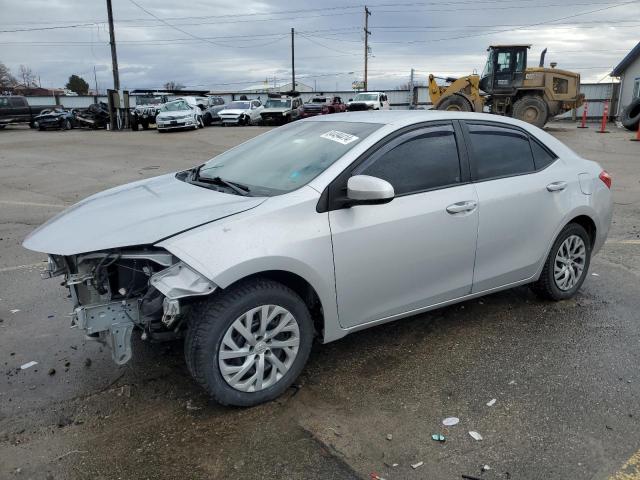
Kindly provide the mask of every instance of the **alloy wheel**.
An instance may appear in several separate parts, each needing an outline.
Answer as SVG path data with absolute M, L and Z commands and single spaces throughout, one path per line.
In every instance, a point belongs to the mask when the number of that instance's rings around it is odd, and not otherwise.
M 300 346 L 300 331 L 297 321 L 287 309 L 277 305 L 262 305 L 248 311 L 237 318 L 228 328 L 222 340 L 218 354 L 218 366 L 225 381 L 234 389 L 245 392 L 257 392 L 273 386 L 289 371 L 295 360 Z
M 582 238 L 577 235 L 570 235 L 561 244 L 556 255 L 554 263 L 554 278 L 556 285 L 560 290 L 565 291 L 572 289 L 578 283 L 584 272 L 586 257 L 586 247 Z

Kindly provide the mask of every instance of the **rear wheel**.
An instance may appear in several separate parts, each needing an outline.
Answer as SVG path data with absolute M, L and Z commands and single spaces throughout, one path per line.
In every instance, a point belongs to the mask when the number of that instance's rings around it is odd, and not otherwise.
M 211 125 L 213 121 L 212 117 L 210 113 L 206 113 L 203 117 L 203 122 L 205 126 L 209 126 Z
M 64 129 L 67 130 L 71 130 L 73 126 L 72 125 L 70 120 L 69 119 L 65 119 L 63 126 Z
M 544 100 L 540 96 L 534 95 L 526 95 L 515 102 L 513 106 L 513 117 L 541 128 L 546 124 L 549 117 L 548 106 Z
M 460 94 L 456 93 L 446 97 L 439 102 L 437 106 L 437 110 L 456 111 L 469 112 L 473 111 L 473 107 L 471 103 L 467 98 Z
M 282 394 L 293 382 L 301 372 L 309 356 L 313 337 L 313 324 L 306 305 L 296 293 L 282 284 L 266 279 L 254 279 L 233 286 L 199 303 L 190 313 L 189 326 L 185 340 L 185 355 L 188 368 L 198 383 L 222 405 L 252 406 L 271 400 Z
M 590 264 L 591 250 L 591 243 L 589 235 L 583 227 L 575 223 L 571 223 L 564 228 L 557 238 L 552 247 L 544 266 L 539 279 L 531 285 L 532 290 L 541 298 L 558 301 L 573 297 L 579 289 L 584 281 Z

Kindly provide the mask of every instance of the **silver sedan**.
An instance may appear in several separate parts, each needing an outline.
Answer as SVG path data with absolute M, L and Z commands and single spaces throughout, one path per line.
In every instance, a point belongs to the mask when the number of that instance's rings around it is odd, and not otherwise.
M 132 358 L 131 335 L 139 331 L 144 340 L 184 338 L 187 366 L 195 379 L 220 403 L 247 406 L 274 399 L 292 384 L 306 363 L 314 336 L 326 343 L 361 329 L 527 283 L 542 299 L 559 300 L 574 296 L 585 279 L 591 258 L 605 242 L 612 215 L 611 177 L 595 162 L 582 158 L 559 141 L 535 126 L 504 117 L 444 111 L 386 111 L 349 113 L 316 117 L 272 130 L 191 169 L 129 184 L 89 197 L 34 231 L 24 242 L 25 247 L 49 254 L 48 276 L 63 276 L 73 302 L 72 324 L 110 345 L 114 361 L 120 365 Z

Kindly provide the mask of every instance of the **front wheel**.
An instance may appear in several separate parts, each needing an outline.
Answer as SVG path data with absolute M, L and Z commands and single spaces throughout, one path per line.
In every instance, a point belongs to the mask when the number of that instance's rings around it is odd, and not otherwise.
M 71 130 L 73 127 L 70 120 L 69 119 L 65 119 L 63 126 L 64 130 Z
M 590 264 L 591 252 L 591 243 L 589 235 L 581 225 L 572 222 L 564 228 L 558 236 L 552 247 L 539 278 L 536 282 L 531 285 L 532 290 L 541 298 L 558 301 L 573 297 L 582 285 L 586 276 Z
M 301 373 L 310 353 L 313 336 L 313 325 L 307 306 L 296 293 L 284 285 L 267 279 L 255 279 L 239 283 L 201 302 L 190 312 L 188 329 L 185 340 L 185 355 L 188 368 L 195 380 L 216 400 L 223 405 L 252 406 L 274 399 L 283 393 Z
M 548 105 L 542 97 L 535 95 L 525 95 L 513 104 L 513 117 L 541 128 L 546 124 L 549 116 L 549 112 Z

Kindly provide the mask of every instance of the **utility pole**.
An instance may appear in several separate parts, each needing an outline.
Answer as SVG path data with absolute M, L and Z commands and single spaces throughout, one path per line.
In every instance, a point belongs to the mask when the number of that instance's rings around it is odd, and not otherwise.
M 368 29 L 368 18 L 371 14 L 371 11 L 365 6 L 364 31 L 364 87 L 364 91 L 368 91 L 368 36 L 372 34 Z
M 96 97 L 97 96 L 99 95 L 98 88 L 97 77 L 96 73 L 96 69 L 95 64 L 93 68 L 94 75 L 95 93 Z
M 414 105 L 414 68 L 411 68 L 409 87 L 409 110 L 413 109 Z
M 291 31 L 291 57 L 292 79 L 292 91 L 296 91 L 295 75 L 295 71 L 294 50 L 294 29 L 292 26 Z
M 112 4 L 112 0 L 106 0 L 107 6 L 109 29 L 110 38 L 110 42 L 112 61 L 112 65 L 114 85 L 114 90 L 119 90 L 120 88 L 119 75 L 117 59 L 116 47 L 114 29 L 113 21 Z

